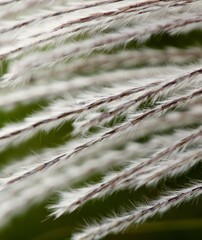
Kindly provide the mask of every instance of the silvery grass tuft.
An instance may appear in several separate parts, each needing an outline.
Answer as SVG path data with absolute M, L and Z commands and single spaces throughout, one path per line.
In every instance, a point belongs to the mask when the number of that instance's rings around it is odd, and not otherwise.
M 162 228 L 171 239 L 175 237 L 174 230 L 183 233 L 189 228 L 189 233 L 198 238 L 202 237 L 201 226 L 201 201 L 196 201 L 190 206 L 190 200 L 199 199 L 202 193 L 201 161 L 202 157 L 202 0 L 161 1 L 157 0 L 65 0 L 53 1 L 41 0 L 0 0 L 0 7 L 0 152 L 1 163 L 0 186 L 0 239 L 73 239 L 77 240 L 108 239 L 148 239 L 148 232 L 156 239 L 162 239 Z

